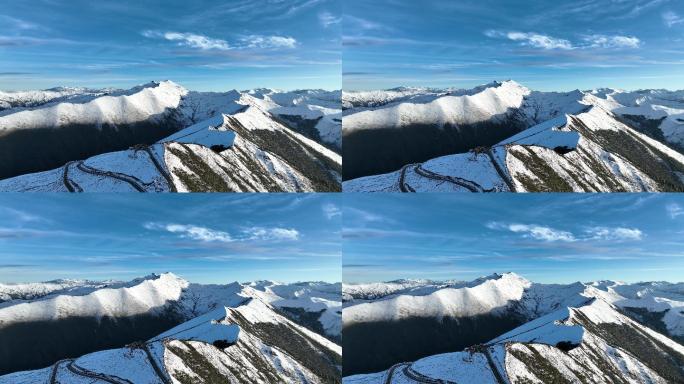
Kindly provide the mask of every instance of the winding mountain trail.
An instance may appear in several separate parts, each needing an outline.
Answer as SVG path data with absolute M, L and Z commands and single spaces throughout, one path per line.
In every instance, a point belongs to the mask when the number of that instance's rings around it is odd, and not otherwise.
M 115 384 L 135 384 L 129 380 L 121 378 L 115 376 L 102 374 L 88 370 L 75 364 L 75 360 L 71 360 L 67 365 L 67 369 L 71 372 L 77 375 L 94 379 L 100 380 L 108 383 Z
M 149 343 L 144 343 L 142 347 L 146 354 L 150 363 L 156 374 L 163 384 L 172 384 L 171 379 L 170 381 L 164 371 L 160 366 L 149 348 Z
M 403 167 L 402 167 L 399 179 L 399 187 L 401 192 L 406 193 L 414 193 L 415 191 L 411 186 L 405 183 L 405 176 L 407 169 L 411 166 L 413 166 L 413 164 L 408 164 Z
M 485 356 L 486 358 L 491 371 L 493 374 L 498 384 L 508 384 L 504 379 L 502 374 L 500 373 L 496 364 L 489 350 L 489 347 L 485 346 L 485 347 L 482 352 Z
M 430 179 L 444 181 L 452 183 L 467 189 L 471 192 L 476 193 L 485 191 L 479 184 L 472 181 L 461 178 L 449 176 L 444 176 L 425 169 L 420 165 L 419 165 L 414 168 L 416 173 L 421 176 Z
M 147 153 L 155 167 L 158 171 L 161 176 L 165 179 L 168 185 L 171 192 L 178 192 L 169 173 L 159 162 L 156 157 L 151 150 L 149 146 L 146 146 L 143 150 Z
M 486 152 L 499 176 L 505 183 L 509 189 L 510 192 L 516 192 L 515 185 L 509 175 L 503 169 L 496 159 L 493 152 L 493 148 L 488 148 Z
M 62 180 L 63 183 L 69 192 L 74 193 L 79 192 L 77 193 L 83 192 L 83 189 L 75 182 L 68 177 L 69 168 L 73 163 L 77 163 L 75 161 L 71 161 L 64 165 Z
M 85 165 L 82 161 L 77 164 L 77 168 L 83 172 L 98 176 L 108 177 L 123 181 L 131 185 L 135 189 L 139 192 L 147 192 L 142 185 L 147 185 L 136 177 L 120 173 L 108 171 L 105 171 Z

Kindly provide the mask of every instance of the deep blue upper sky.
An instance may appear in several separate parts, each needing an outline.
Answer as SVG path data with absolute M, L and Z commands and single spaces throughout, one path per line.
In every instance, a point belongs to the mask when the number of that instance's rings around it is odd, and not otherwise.
M 497 80 L 513 79 L 533 89 L 546 90 L 565 90 L 610 87 L 627 89 L 646 88 L 684 89 L 684 0 L 581 0 L 573 1 L 539 0 L 516 1 L 502 0 L 437 0 L 415 1 L 391 0 L 350 0 L 345 2 L 343 23 L 344 89 L 374 89 L 400 86 L 469 87 Z
M 132 0 L 106 1 L 74 0 L 14 0 L 2 2 L 0 15 L 0 89 L 32 89 L 59 86 L 126 87 L 155 80 L 171 79 L 193 90 L 221 90 L 267 87 L 287 89 L 316 88 L 337 89 L 341 87 L 340 17 L 341 7 L 339 0 Z
M 464 194 L 382 195 L 345 196 L 343 214 L 343 278 L 345 282 L 385 281 L 400 278 L 447 279 L 471 279 L 496 272 L 515 272 L 533 281 L 551 283 L 564 283 L 607 279 L 629 281 L 684 281 L 684 194 L 494 194 L 477 196 Z
M 193 282 L 222 283 L 263 279 L 286 281 L 323 281 L 337 282 L 341 280 L 340 226 L 339 195 L 331 194 L 296 195 L 292 194 L 201 194 L 144 196 L 121 194 L 52 195 L 48 197 L 29 194 L 0 194 L 0 282 L 44 281 L 59 278 L 117 279 L 126 280 L 152 273 L 173 272 Z

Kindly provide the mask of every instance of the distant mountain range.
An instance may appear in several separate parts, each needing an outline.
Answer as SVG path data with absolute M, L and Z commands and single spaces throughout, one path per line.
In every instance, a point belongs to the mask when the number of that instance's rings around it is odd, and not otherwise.
M 168 272 L 126 282 L 55 281 L 35 284 L 0 285 L 0 367 L 0 383 L 73 383 L 88 382 L 94 378 L 117 383 L 164 383 L 225 382 L 248 383 L 333 383 L 341 381 L 341 318 L 340 285 L 317 282 L 286 284 L 264 281 L 243 284 L 213 285 L 192 284 Z
M 207 191 L 270 192 L 340 191 L 341 186 L 341 116 L 339 91 L 308 90 L 283 92 L 267 89 L 219 93 L 190 91 L 170 81 L 149 83 L 129 90 L 59 88 L 43 91 L 0 93 L 0 180 L 0 191 L 124 192 Z
M 527 192 L 562 191 L 586 192 L 639 191 L 684 191 L 684 91 L 648 90 L 629 92 L 610 89 L 564 92 L 543 92 L 533 91 L 513 81 L 491 83 L 470 90 L 403 88 L 383 91 L 343 92 L 344 190 L 367 192 L 493 192 L 504 191 Z
M 511 272 L 484 277 L 470 282 L 399 281 L 373 284 L 347 284 L 343 285 L 344 383 L 522 383 L 531 382 L 554 383 L 675 383 L 684 381 L 684 284 L 657 282 L 631 284 L 609 281 L 566 284 L 536 284 Z

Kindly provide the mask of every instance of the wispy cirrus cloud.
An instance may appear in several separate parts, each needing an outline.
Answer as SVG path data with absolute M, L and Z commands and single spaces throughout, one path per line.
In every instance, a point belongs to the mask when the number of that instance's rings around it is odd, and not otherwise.
M 159 38 L 175 42 L 179 45 L 204 50 L 209 50 L 213 49 L 222 50 L 230 50 L 231 47 L 226 40 L 212 38 L 203 35 L 192 33 L 183 33 L 170 31 L 166 32 L 151 30 L 146 30 L 141 33 L 144 37 L 151 38 Z
M 326 28 L 341 23 L 342 19 L 341 17 L 333 15 L 332 13 L 327 11 L 324 11 L 320 13 L 319 12 L 318 17 L 319 21 L 322 26 Z
M 672 11 L 665 11 L 661 16 L 663 21 L 668 27 L 672 27 L 678 24 L 680 24 L 684 23 L 684 18 L 682 17 L 678 14 Z
M 173 234 L 177 234 L 181 237 L 206 242 L 223 242 L 225 243 L 234 241 L 231 235 L 227 232 L 194 225 L 174 224 L 147 223 L 143 226 L 149 230 L 164 230 Z
M 322 206 L 322 209 L 324 213 L 324 214 L 329 220 L 339 216 L 342 216 L 342 212 L 337 205 L 331 203 L 327 203 Z
M 248 240 L 298 240 L 301 234 L 296 229 L 290 228 L 274 227 L 272 228 L 260 227 L 251 227 L 242 230 L 242 232 L 246 235 Z
M 593 48 L 638 48 L 642 43 L 640 39 L 634 36 L 616 35 L 595 34 L 584 36 L 581 42 L 575 43 L 567 39 L 559 38 L 544 34 L 532 32 L 506 31 L 494 30 L 488 30 L 483 33 L 488 37 L 493 38 L 506 39 L 517 42 L 521 45 L 536 48 L 547 50 L 569 50 Z
M 595 34 L 593 35 L 586 36 L 582 39 L 588 43 L 590 47 L 611 48 L 637 48 L 642 44 L 641 40 L 633 36 L 614 35 L 610 36 L 606 35 Z
M 575 233 L 571 231 L 558 229 L 544 225 L 494 222 L 486 223 L 487 228 L 495 230 L 506 230 L 511 232 L 520 234 L 525 238 L 533 239 L 548 242 L 567 242 L 594 241 L 632 241 L 641 240 L 645 234 L 638 228 L 618 227 L 598 226 L 586 228 L 583 232 Z
M 173 42 L 180 46 L 192 48 L 204 51 L 209 51 L 213 50 L 220 51 L 225 51 L 245 49 L 264 49 L 293 48 L 298 45 L 298 41 L 292 37 L 275 35 L 250 35 L 241 37 L 236 43 L 230 43 L 226 40 L 207 36 L 195 33 L 186 33 L 170 31 L 145 30 L 141 32 L 142 36 L 154 39 L 161 39 Z
M 202 242 L 211 242 L 228 243 L 260 240 L 265 241 L 298 240 L 300 237 L 300 232 L 293 228 L 275 227 L 266 227 L 258 226 L 243 228 L 235 233 L 231 234 L 230 232 L 196 225 L 192 225 L 172 223 L 162 223 L 150 222 L 143 225 L 147 230 L 164 231 L 177 235 L 181 238 L 195 240 Z
M 680 205 L 676 203 L 671 203 L 666 206 L 666 209 L 669 216 L 673 219 L 674 219 L 680 216 L 684 216 L 684 208 Z

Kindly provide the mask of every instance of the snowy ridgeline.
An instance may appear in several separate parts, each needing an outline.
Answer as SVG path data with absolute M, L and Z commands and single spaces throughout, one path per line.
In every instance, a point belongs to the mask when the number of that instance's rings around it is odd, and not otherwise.
M 530 318 L 547 314 L 560 307 L 581 306 L 591 299 L 600 299 L 623 309 L 641 309 L 659 315 L 669 334 L 676 337 L 684 337 L 684 318 L 680 315 L 684 308 L 684 283 L 651 282 L 630 284 L 608 281 L 562 285 L 533 283 L 513 273 L 490 275 L 470 282 L 458 282 L 408 281 L 366 284 L 343 284 L 344 307 L 343 322 L 345 326 L 360 322 L 393 321 L 414 317 L 453 318 L 472 316 L 515 305 L 517 310 Z
M 347 376 L 343 381 L 350 384 L 431 382 L 436 383 L 489 383 L 498 384 L 510 382 L 583 382 L 583 378 L 592 377 L 595 382 L 663 383 L 678 382 L 684 379 L 681 364 L 684 360 L 684 346 L 668 337 L 679 336 L 674 326 L 663 317 L 662 321 L 667 323 L 670 336 L 666 336 L 651 329 L 653 324 L 640 323 L 638 318 L 630 318 L 621 312 L 634 307 L 655 310 L 653 302 L 667 302 L 672 306 L 672 298 L 682 298 L 683 285 L 660 282 L 629 284 L 605 281 L 586 284 L 554 285 L 534 284 L 512 273 L 492 277 L 478 284 L 460 283 L 423 282 L 400 288 L 395 283 L 383 284 L 345 285 L 345 328 L 349 321 L 376 321 L 384 315 L 397 319 L 396 314 L 408 313 L 415 316 L 417 309 L 406 305 L 423 306 L 434 317 L 437 297 L 449 304 L 442 304 L 441 316 L 455 316 L 464 319 L 473 313 L 470 307 L 497 307 L 494 299 L 502 287 L 519 286 L 524 292 L 515 305 L 528 312 L 530 320 L 492 339 L 470 347 L 460 352 L 456 351 L 422 358 L 412 363 L 399 363 L 382 372 Z M 358 310 L 353 318 L 347 318 L 347 311 L 373 304 L 378 313 L 363 320 Z M 395 305 L 394 315 L 389 315 L 385 309 Z M 417 301 L 405 300 L 415 292 Z M 373 310 L 365 308 L 366 315 Z
M 38 370 L 18 372 L 0 377 L 0 383 L 85 383 L 97 380 L 114 383 L 159 384 L 197 382 L 273 383 L 329 383 L 332 378 L 336 383 L 340 381 L 341 348 L 323 337 L 283 317 L 270 305 L 259 299 L 250 299 L 233 306 L 219 308 L 175 327 L 145 342 L 137 342 L 122 348 L 105 350 L 87 354 L 78 358 L 58 361 L 50 367 Z
M 372 92 L 346 93 L 342 96 L 346 106 L 343 133 L 347 146 L 363 148 L 363 152 L 347 149 L 345 155 L 345 180 L 343 190 L 353 192 L 407 192 L 586 191 L 678 191 L 684 189 L 684 93 L 659 90 L 628 92 L 613 90 L 576 91 L 564 93 L 532 91 L 512 81 L 487 85 L 470 90 L 401 90 L 409 95 L 397 96 L 397 90 Z M 383 93 L 387 98 L 386 102 L 375 102 Z
M 341 285 L 319 282 L 287 284 L 265 281 L 242 284 L 236 282 L 228 285 L 210 285 L 192 284 L 170 273 L 165 273 L 125 282 L 96 282 L 72 280 L 25 284 L 0 284 L 0 298 L 4 298 L 0 306 L 0 327 L 21 323 L 77 317 L 128 317 L 144 314 L 159 314 L 171 308 L 187 319 L 208 313 L 218 306 L 235 306 L 250 298 L 256 298 L 279 308 L 299 309 L 316 315 L 322 333 L 334 338 L 341 335 Z

